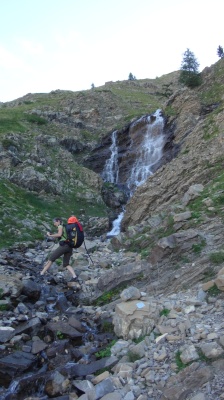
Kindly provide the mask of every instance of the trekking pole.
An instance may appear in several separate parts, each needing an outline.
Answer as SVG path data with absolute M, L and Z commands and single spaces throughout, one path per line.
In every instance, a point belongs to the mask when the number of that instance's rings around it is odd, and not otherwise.
M 85 242 L 85 241 L 84 239 L 84 244 L 86 252 L 93 265 L 94 265 L 94 263 L 89 253 L 88 252 Z

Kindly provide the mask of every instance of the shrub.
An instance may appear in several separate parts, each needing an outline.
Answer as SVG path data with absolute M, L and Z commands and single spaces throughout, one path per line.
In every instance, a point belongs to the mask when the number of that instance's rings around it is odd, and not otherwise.
M 35 124 L 42 125 L 47 124 L 47 120 L 37 115 L 33 114 L 27 114 L 26 117 L 27 121 L 33 123 L 37 123 Z
M 170 310 L 165 308 L 164 309 L 160 311 L 160 316 L 164 316 L 162 315 L 167 316 L 168 316 L 168 315 L 170 312 Z
M 209 258 L 212 263 L 216 264 L 220 264 L 224 262 L 224 252 L 222 251 L 218 251 L 220 252 L 215 252 L 210 254 Z
M 111 348 L 116 342 L 116 340 L 112 340 L 110 344 L 104 349 L 103 349 L 96 353 L 95 354 L 97 358 L 102 358 L 111 356 Z

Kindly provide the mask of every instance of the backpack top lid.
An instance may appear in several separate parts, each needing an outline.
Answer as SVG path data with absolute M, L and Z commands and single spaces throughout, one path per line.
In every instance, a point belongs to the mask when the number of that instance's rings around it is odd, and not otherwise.
M 68 218 L 67 222 L 68 224 L 77 223 L 78 221 L 78 219 L 74 216 L 70 216 L 72 217 Z

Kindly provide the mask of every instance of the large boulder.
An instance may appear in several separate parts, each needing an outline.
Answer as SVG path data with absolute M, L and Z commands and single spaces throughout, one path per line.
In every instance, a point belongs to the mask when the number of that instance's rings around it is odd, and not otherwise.
M 127 301 L 116 304 L 115 313 L 113 317 L 114 331 L 117 336 L 122 338 L 126 340 L 129 339 L 136 339 L 142 336 L 148 335 L 154 328 L 155 324 L 159 317 L 159 313 L 155 303 L 147 301 L 137 300 L 130 300 L 132 301 Z

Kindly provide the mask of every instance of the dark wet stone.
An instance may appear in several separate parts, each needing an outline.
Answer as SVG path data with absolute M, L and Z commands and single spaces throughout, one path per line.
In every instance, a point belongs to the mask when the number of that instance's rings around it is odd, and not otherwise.
M 92 362 L 89 364 L 84 365 L 84 364 L 73 364 L 66 365 L 59 370 L 63 373 L 63 370 L 66 374 L 66 372 L 72 377 L 76 376 L 77 377 L 86 376 L 94 373 L 101 369 L 106 368 L 110 368 L 117 364 L 118 360 L 116 356 L 112 356 L 110 357 L 106 357 L 96 361 Z
M 64 354 L 58 354 L 53 358 L 49 359 L 48 364 L 48 366 L 49 370 L 53 371 L 54 370 L 58 370 L 58 367 L 61 366 L 65 365 L 70 362 L 72 361 L 71 356 L 71 354 L 67 354 L 63 353 Z
M 81 332 L 85 332 L 86 331 L 85 327 L 81 324 L 81 322 L 72 316 L 72 317 L 69 318 L 68 323 L 74 328 Z
M 54 342 L 46 351 L 46 353 L 49 358 L 54 357 L 58 354 L 56 353 L 63 353 L 65 350 L 69 345 L 69 342 L 66 338 L 66 340 L 61 340 L 57 342 Z
M 53 332 L 55 334 L 57 334 L 57 332 L 60 332 L 61 334 L 69 336 L 71 338 L 73 338 L 82 337 L 82 333 L 79 332 L 68 323 L 67 322 L 59 321 L 57 322 L 51 322 L 47 323 L 46 328 Z
M 41 352 L 41 351 L 46 349 L 48 345 L 44 342 L 41 340 L 35 340 L 34 342 L 33 340 L 32 349 L 32 354 L 37 354 Z
M 15 333 L 15 329 L 11 327 L 0 327 L 0 343 L 4 343 L 8 341 L 13 337 L 14 337 Z
M 19 324 L 19 325 L 15 330 L 14 334 L 17 335 L 23 333 L 27 333 L 33 335 L 34 335 L 38 334 L 39 330 L 42 325 L 40 319 L 37 317 L 35 317 L 26 322 Z
M 31 374 L 27 374 L 24 376 L 13 381 L 12 382 L 8 389 L 4 398 L 4 400 L 22 400 L 24 399 L 24 395 L 26 392 L 26 397 L 27 397 L 35 392 L 39 393 L 40 386 L 45 382 L 47 378 L 51 376 L 51 372 L 47 372 L 46 370 L 47 366 L 44 366 L 39 372 Z M 42 400 L 43 399 L 47 399 L 48 397 L 42 395 L 40 398 L 38 394 L 38 399 Z
M 30 300 L 33 300 L 38 301 L 40 296 L 41 290 L 41 286 L 34 281 L 32 280 L 23 280 L 23 285 L 22 294 L 26 295 Z
M 65 293 L 59 293 L 56 304 L 56 308 L 58 309 L 62 312 L 64 312 L 68 309 L 69 305 L 67 300 L 64 294 Z
M 37 361 L 36 357 L 30 353 L 28 353 L 20 351 L 17 351 L 0 359 L 0 384 L 4 385 L 10 383 L 11 379 L 16 377 L 20 374 L 28 370 L 33 366 L 34 366 Z
M 71 350 L 71 355 L 73 359 L 74 357 L 75 362 L 76 361 L 80 360 L 83 356 L 84 355 L 82 351 L 79 350 L 81 349 L 75 348 Z

